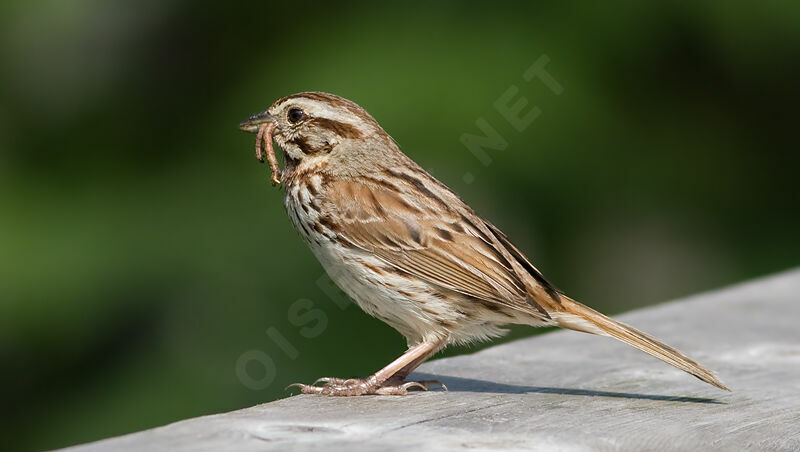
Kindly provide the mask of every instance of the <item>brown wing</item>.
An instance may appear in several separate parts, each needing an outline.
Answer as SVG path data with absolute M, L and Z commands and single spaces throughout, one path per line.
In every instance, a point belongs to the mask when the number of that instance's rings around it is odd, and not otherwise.
M 546 310 L 534 301 L 511 261 L 517 259 L 493 234 L 488 224 L 475 225 L 462 210 L 468 209 L 456 196 L 442 203 L 442 197 L 434 196 L 438 202 L 419 202 L 430 201 L 411 190 L 385 188 L 376 184 L 366 184 L 349 181 L 337 181 L 329 184 L 324 195 L 330 208 L 339 212 L 330 219 L 342 222 L 336 229 L 341 236 L 355 246 L 375 254 L 388 264 L 434 284 L 483 300 L 498 303 L 542 317 L 549 317 Z

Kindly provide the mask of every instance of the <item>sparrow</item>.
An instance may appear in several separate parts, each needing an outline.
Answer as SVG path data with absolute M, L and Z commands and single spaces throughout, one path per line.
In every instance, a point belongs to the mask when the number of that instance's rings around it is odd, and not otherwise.
M 302 393 L 332 396 L 383 395 L 406 395 L 409 389 L 427 389 L 438 381 L 406 381 L 406 377 L 418 366 L 449 344 L 466 344 L 498 337 L 504 333 L 503 325 L 554 326 L 617 339 L 721 389 L 729 390 L 711 371 L 670 346 L 630 326 L 614 320 L 570 298 L 551 284 L 516 245 L 498 228 L 480 216 L 445 185 L 405 155 L 372 116 L 353 101 L 325 92 L 303 92 L 278 99 L 267 109 L 248 118 L 238 126 L 245 132 L 257 133 L 256 158 L 270 162 L 272 184 L 284 186 L 284 206 L 293 225 L 334 282 L 365 312 L 391 326 L 406 338 L 409 348 L 405 353 L 369 377 L 351 379 L 324 377 L 311 384 L 294 383 Z M 284 166 L 281 171 L 272 145 L 275 140 L 282 150 Z

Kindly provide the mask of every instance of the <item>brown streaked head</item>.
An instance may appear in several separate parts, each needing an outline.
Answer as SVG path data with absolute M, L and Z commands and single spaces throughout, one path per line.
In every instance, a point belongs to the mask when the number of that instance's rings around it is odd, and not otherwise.
M 265 140 L 275 139 L 288 159 L 299 164 L 311 157 L 321 157 L 332 153 L 347 159 L 353 158 L 353 153 L 360 154 L 371 140 L 392 141 L 370 114 L 353 102 L 336 95 L 320 92 L 304 92 L 280 98 L 266 110 L 250 117 L 238 126 L 241 130 L 253 133 L 258 132 L 260 126 L 270 123 L 275 124 L 270 137 L 266 135 Z

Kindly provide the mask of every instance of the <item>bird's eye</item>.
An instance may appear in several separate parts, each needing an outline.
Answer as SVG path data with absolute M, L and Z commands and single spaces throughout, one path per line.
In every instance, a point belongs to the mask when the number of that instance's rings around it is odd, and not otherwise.
M 287 117 L 290 123 L 296 123 L 300 121 L 304 116 L 304 111 L 298 108 L 293 108 L 288 111 Z

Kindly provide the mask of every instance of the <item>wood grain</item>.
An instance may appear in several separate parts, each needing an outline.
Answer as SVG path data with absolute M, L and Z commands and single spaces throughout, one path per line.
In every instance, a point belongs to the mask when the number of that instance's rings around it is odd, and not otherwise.
M 324 398 L 315 396 L 297 396 L 233 412 L 187 420 L 159 428 L 75 447 L 73 451 L 175 450 L 300 450 L 322 448 L 333 451 L 418 449 L 425 450 L 482 449 L 585 450 L 678 450 L 697 449 L 728 450 L 800 450 L 800 290 L 800 269 L 794 271 L 622 315 L 620 319 L 654 334 L 712 367 L 732 387 L 732 394 L 718 390 L 617 341 L 569 331 L 560 331 L 495 347 L 470 355 L 432 361 L 411 377 L 441 379 L 451 391 L 418 393 L 405 397 Z

